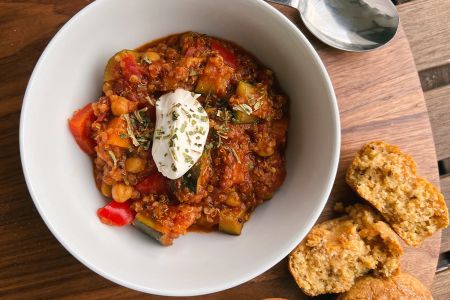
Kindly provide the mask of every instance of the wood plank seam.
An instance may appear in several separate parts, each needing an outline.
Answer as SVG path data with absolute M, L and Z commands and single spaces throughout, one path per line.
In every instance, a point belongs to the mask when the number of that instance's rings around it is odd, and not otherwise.
M 434 67 L 419 71 L 419 77 L 421 82 L 422 88 L 424 92 L 441 87 L 445 86 L 450 84 L 450 63 Z
M 443 159 L 438 161 L 439 175 L 442 176 L 450 173 L 450 157 L 449 157 L 445 159 Z

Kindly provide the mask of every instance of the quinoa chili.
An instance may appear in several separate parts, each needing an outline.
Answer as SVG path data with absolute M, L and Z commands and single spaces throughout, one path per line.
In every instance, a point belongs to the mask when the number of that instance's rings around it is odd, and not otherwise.
M 287 105 L 289 99 L 280 89 L 273 72 L 240 47 L 230 42 L 195 32 L 174 35 L 154 41 L 135 50 L 123 50 L 113 56 L 108 62 L 104 73 L 103 94 L 98 100 L 75 112 L 68 125 L 80 148 L 93 157 L 95 181 L 101 193 L 111 201 L 97 212 L 101 221 L 110 225 L 123 226 L 131 223 L 156 239 L 163 245 L 171 245 L 174 239 L 193 229 L 208 231 L 217 229 L 226 233 L 239 235 L 244 224 L 257 206 L 272 197 L 285 180 L 285 152 L 288 123 Z M 172 180 L 165 177 L 159 172 L 151 153 L 156 120 L 155 103 L 163 95 L 181 89 L 202 95 L 197 98 L 209 118 L 209 132 L 200 158 L 182 177 Z

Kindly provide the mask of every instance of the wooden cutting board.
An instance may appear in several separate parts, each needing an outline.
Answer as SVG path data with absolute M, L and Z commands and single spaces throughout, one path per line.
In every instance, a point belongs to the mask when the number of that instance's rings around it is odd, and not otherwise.
M 413 156 L 418 166 L 418 173 L 436 185 L 440 185 L 433 139 L 426 105 L 411 51 L 402 27 L 392 42 L 383 48 L 369 53 L 351 53 L 333 49 L 325 45 L 312 36 L 305 28 L 297 11 L 288 7 L 272 4 L 298 26 L 313 44 L 325 64 L 333 83 L 339 106 L 342 130 L 341 156 L 336 181 L 327 205 L 318 222 L 334 217 L 332 208 L 337 201 L 352 202 L 360 201 L 345 183 L 345 172 L 355 154 L 364 143 L 375 140 L 383 140 L 396 145 Z M 308 299 L 298 288 L 287 269 L 287 260 L 286 258 L 267 272 L 244 284 L 229 290 L 204 297 L 201 299 L 261 299 L 275 297 L 290 299 Z M 405 252 L 402 258 L 402 270 L 411 273 L 429 287 L 433 280 L 439 253 L 441 232 L 438 232 L 423 243 L 420 247 L 414 248 L 403 245 Z M 332 295 L 314 298 L 315 299 L 333 299 Z

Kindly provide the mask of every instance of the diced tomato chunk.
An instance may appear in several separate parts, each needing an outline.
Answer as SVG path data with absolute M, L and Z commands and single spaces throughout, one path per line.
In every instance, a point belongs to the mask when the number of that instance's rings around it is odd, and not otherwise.
M 102 208 L 97 209 L 97 215 L 102 223 L 113 226 L 123 226 L 131 224 L 134 219 L 135 214 L 130 208 L 130 204 L 126 202 L 124 203 L 120 203 L 112 201 Z
M 147 194 L 151 193 L 154 194 L 160 194 L 164 193 L 168 191 L 168 183 L 167 179 L 160 173 L 158 172 L 149 176 L 137 184 L 135 187 L 140 193 Z
M 211 49 L 218 52 L 222 57 L 225 63 L 234 68 L 238 67 L 237 66 L 237 60 L 235 55 L 229 49 L 225 48 L 216 41 L 215 40 L 211 40 Z
M 77 143 L 83 151 L 90 155 L 95 152 L 95 147 L 96 143 L 91 134 L 91 126 L 95 119 L 94 111 L 90 103 L 81 109 L 75 112 L 73 116 L 69 120 L 69 128 Z
M 194 56 L 196 49 L 195 47 L 190 47 L 186 50 L 185 54 L 185 58 L 186 57 Z
M 139 65 L 137 64 L 135 56 L 131 54 L 127 54 L 122 57 L 123 66 L 121 64 L 123 73 L 126 78 L 130 78 L 132 75 L 136 75 L 139 79 L 141 76 L 141 72 L 139 68 Z

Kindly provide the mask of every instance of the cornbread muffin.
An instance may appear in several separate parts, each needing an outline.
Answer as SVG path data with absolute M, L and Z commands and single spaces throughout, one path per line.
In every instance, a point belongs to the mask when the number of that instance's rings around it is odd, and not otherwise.
M 410 156 L 402 152 L 396 147 L 383 142 L 371 142 L 364 146 L 356 156 L 347 172 L 346 181 L 359 195 L 370 203 L 378 210 L 397 233 L 408 244 L 414 246 L 421 244 L 423 240 L 439 229 L 447 227 L 449 221 L 447 208 L 443 196 L 431 183 L 416 175 L 416 164 Z
M 307 236 L 289 256 L 289 269 L 299 286 L 306 295 L 313 296 L 328 293 L 341 293 L 347 291 L 353 286 L 355 279 L 371 271 L 377 276 L 390 276 L 398 272 L 401 256 L 403 251 L 395 234 L 388 225 L 381 220 L 381 216 L 368 206 L 357 204 L 346 209 L 347 214 L 342 217 L 324 222 L 315 226 Z
M 347 292 L 339 296 L 336 300 L 365 300 L 369 299 L 374 300 L 432 300 L 433 298 L 428 289 L 416 278 L 406 273 L 402 273 L 388 278 L 379 278 L 372 276 L 364 276 L 356 280 L 355 285 Z

